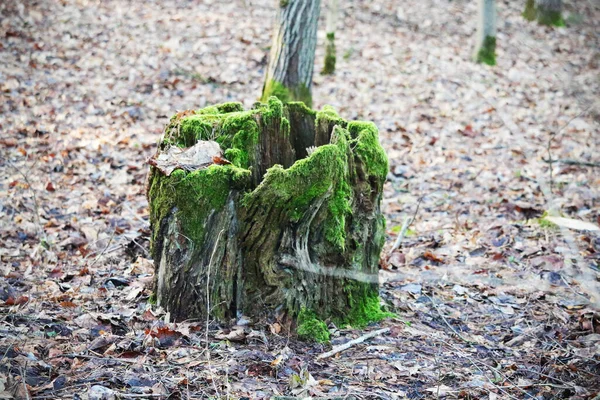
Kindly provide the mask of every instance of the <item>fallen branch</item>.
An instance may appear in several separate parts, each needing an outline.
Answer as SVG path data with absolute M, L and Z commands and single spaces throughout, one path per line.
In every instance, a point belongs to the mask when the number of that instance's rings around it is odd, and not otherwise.
M 419 210 L 419 207 L 422 201 L 424 196 L 421 196 L 417 203 L 416 209 L 414 213 L 410 218 L 406 217 L 404 220 L 403 225 L 399 234 L 388 254 L 390 255 L 397 249 L 398 249 L 404 237 L 409 226 L 414 222 Z
M 331 350 L 318 356 L 317 359 L 318 360 L 330 357 L 336 354 L 346 350 L 354 345 L 362 343 L 367 340 L 374 337 L 378 336 L 389 331 L 389 328 L 384 328 L 379 330 L 370 332 L 356 339 L 350 341 L 341 345 L 335 347 Z
M 600 163 L 597 163 L 581 161 L 569 159 L 563 159 L 553 160 L 542 158 L 542 160 L 546 163 L 551 164 L 558 163 L 568 165 L 585 166 L 587 167 L 600 168 Z

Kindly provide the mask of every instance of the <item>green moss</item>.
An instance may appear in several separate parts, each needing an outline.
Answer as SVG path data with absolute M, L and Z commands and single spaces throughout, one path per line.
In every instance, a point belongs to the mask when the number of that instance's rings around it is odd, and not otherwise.
M 225 204 L 231 188 L 243 188 L 248 184 L 250 177 L 250 171 L 238 168 L 232 165 L 212 165 L 207 168 L 194 171 L 189 173 L 183 170 L 175 170 L 169 177 L 155 171 L 152 175 L 149 191 L 150 205 L 150 223 L 155 227 L 153 231 L 152 244 L 156 242 L 159 224 L 173 209 L 177 213 L 178 219 L 185 222 L 182 226 L 184 235 L 194 243 L 201 243 L 204 238 L 205 224 L 210 213 L 214 211 L 220 211 Z
M 316 116 L 318 112 L 314 110 L 308 107 L 307 107 L 305 103 L 300 101 L 291 101 L 286 104 L 286 105 L 290 110 L 294 109 L 295 111 L 303 114 Z
M 244 110 L 242 103 L 238 102 L 227 102 L 216 106 L 217 110 L 222 114 L 228 113 L 239 112 L 243 112 Z
M 312 107 L 312 97 L 310 89 L 302 84 L 295 87 L 287 87 L 282 83 L 275 81 L 268 81 L 263 88 L 263 93 L 261 99 L 263 101 L 267 101 L 270 97 L 274 96 L 284 103 L 295 101 L 303 101 L 308 107 Z
M 347 293 L 350 303 L 350 312 L 338 320 L 339 324 L 348 325 L 358 328 L 362 328 L 371 323 L 378 322 L 389 317 L 395 317 L 395 314 L 385 311 L 381 309 L 379 296 L 376 289 L 363 283 L 357 282 L 352 282 L 346 286 L 345 291 Z
M 476 59 L 477 63 L 483 63 L 492 66 L 496 65 L 495 51 L 496 47 L 496 38 L 491 36 L 487 36 L 477 54 Z
M 389 170 L 389 166 L 387 156 L 379 143 L 377 127 L 371 122 L 353 121 L 348 123 L 348 130 L 353 138 L 351 145 L 356 155 L 366 166 L 366 171 L 377 183 L 379 188 L 382 188 Z
M 216 107 L 218 106 L 209 106 L 204 108 L 203 108 L 196 111 L 196 114 L 201 115 L 213 115 L 218 114 L 220 113 L 218 108 Z
M 213 125 L 197 115 L 192 117 L 183 118 L 180 122 L 179 129 L 179 134 L 175 141 L 181 146 L 186 147 L 191 147 L 200 140 L 210 140 L 213 129 Z
M 330 338 L 329 332 L 325 323 L 317 317 L 315 313 L 305 308 L 303 308 L 300 312 L 297 319 L 297 332 L 300 339 L 307 340 L 312 340 L 319 343 L 325 343 L 329 342 Z
M 286 7 L 289 3 L 289 0 L 280 0 L 280 7 L 282 8 Z
M 348 136 L 347 131 L 337 128 L 334 143 L 318 147 L 310 157 L 296 161 L 292 166 L 286 169 L 278 165 L 269 168 L 261 184 L 252 192 L 246 195 L 243 203 L 251 205 L 257 197 L 269 199 L 286 213 L 289 220 L 296 222 L 304 215 L 314 200 L 325 196 L 331 216 L 325 221 L 325 229 L 326 239 L 341 250 L 345 248 L 346 232 L 345 220 L 351 213 L 350 202 L 353 195 L 348 181 L 347 156 L 349 152 Z
M 335 72 L 336 60 L 335 33 L 331 32 L 327 34 L 327 43 L 325 52 L 325 56 L 324 65 L 321 74 L 326 75 L 330 75 Z
M 526 20 L 530 21 L 534 21 L 536 18 L 536 13 L 535 0 L 527 0 L 525 9 L 522 14 L 522 15 Z
M 157 303 L 157 297 L 156 292 L 154 292 L 149 296 L 148 301 L 148 303 L 152 305 L 156 305 Z

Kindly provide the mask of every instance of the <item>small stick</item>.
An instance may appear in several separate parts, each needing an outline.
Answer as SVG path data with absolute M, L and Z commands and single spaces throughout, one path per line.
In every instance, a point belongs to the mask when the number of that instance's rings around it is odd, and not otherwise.
M 317 361 L 318 360 L 330 357 L 336 354 L 346 350 L 354 345 L 359 344 L 369 339 L 390 331 L 390 328 L 384 328 L 379 330 L 370 332 L 356 339 L 350 341 L 341 345 L 335 347 L 330 351 L 323 353 L 317 357 Z
M 403 223 L 403 225 L 401 231 L 398 236 L 395 242 L 389 252 L 390 256 L 393 252 L 393 251 L 399 248 L 400 244 L 404 237 L 409 226 L 414 222 L 419 210 L 420 203 L 422 202 L 424 196 L 421 196 L 418 201 L 417 204 L 416 209 L 414 213 L 410 218 L 406 217 Z
M 557 163 L 568 165 L 571 165 L 582 166 L 600 168 L 600 163 L 597 163 L 581 161 L 569 159 L 563 159 L 553 160 L 542 158 L 542 162 L 543 161 L 550 164 Z

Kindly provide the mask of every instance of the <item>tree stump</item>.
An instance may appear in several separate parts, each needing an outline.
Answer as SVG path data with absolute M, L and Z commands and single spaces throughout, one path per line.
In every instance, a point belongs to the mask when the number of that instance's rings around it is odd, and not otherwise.
M 172 118 L 153 158 L 148 189 L 152 235 L 151 250 L 156 269 L 156 301 L 176 320 L 209 318 L 226 323 L 242 315 L 254 319 L 284 318 L 301 319 L 302 329 L 309 331 L 325 319 L 360 326 L 383 317 L 378 298 L 378 260 L 384 241 L 385 221 L 380 210 L 383 184 L 388 170 L 388 160 L 378 141 L 378 130 L 372 122 L 343 121 L 328 105 L 316 113 L 300 102 L 282 103 L 272 96 L 267 103 L 258 103 L 246 112 L 240 103 L 228 103 L 178 114 Z

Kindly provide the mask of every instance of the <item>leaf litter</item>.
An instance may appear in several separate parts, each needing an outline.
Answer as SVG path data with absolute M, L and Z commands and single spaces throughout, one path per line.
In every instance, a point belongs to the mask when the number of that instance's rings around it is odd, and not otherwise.
M 594 227 L 600 226 L 598 162 L 599 27 L 598 6 L 590 2 L 565 3 L 568 28 L 548 29 L 522 20 L 520 2 L 499 2 L 498 67 L 491 68 L 471 63 L 471 40 L 476 28 L 474 2 L 394 1 L 347 2 L 342 5 L 336 44 L 339 54 L 336 75 L 313 77 L 316 107 L 329 103 L 347 118 L 372 120 L 377 124 L 391 163 L 383 208 L 388 222 L 388 239 L 381 263 L 382 299 L 397 315 L 366 330 L 390 329 L 323 361 L 316 358 L 331 346 L 299 342 L 278 322 L 251 321 L 226 329 L 197 320 L 174 324 L 152 299 L 153 268 L 148 253 L 148 208 L 145 198 L 147 164 L 168 117 L 175 112 L 228 101 L 242 101 L 248 108 L 260 94 L 270 39 L 274 5 L 266 0 L 223 2 L 44 2 L 0 3 L 0 190 L 0 398 L 263 398 L 275 396 L 401 399 L 442 398 L 594 398 L 600 391 L 600 321 L 599 308 L 600 239 Z M 333 347 L 363 336 L 364 331 L 330 325 Z M 167 155 L 164 169 L 196 167 L 216 160 L 208 157 L 180 162 Z M 396 249 L 390 251 L 406 218 L 414 219 Z M 316 60 L 318 71 L 326 43 L 321 29 Z

